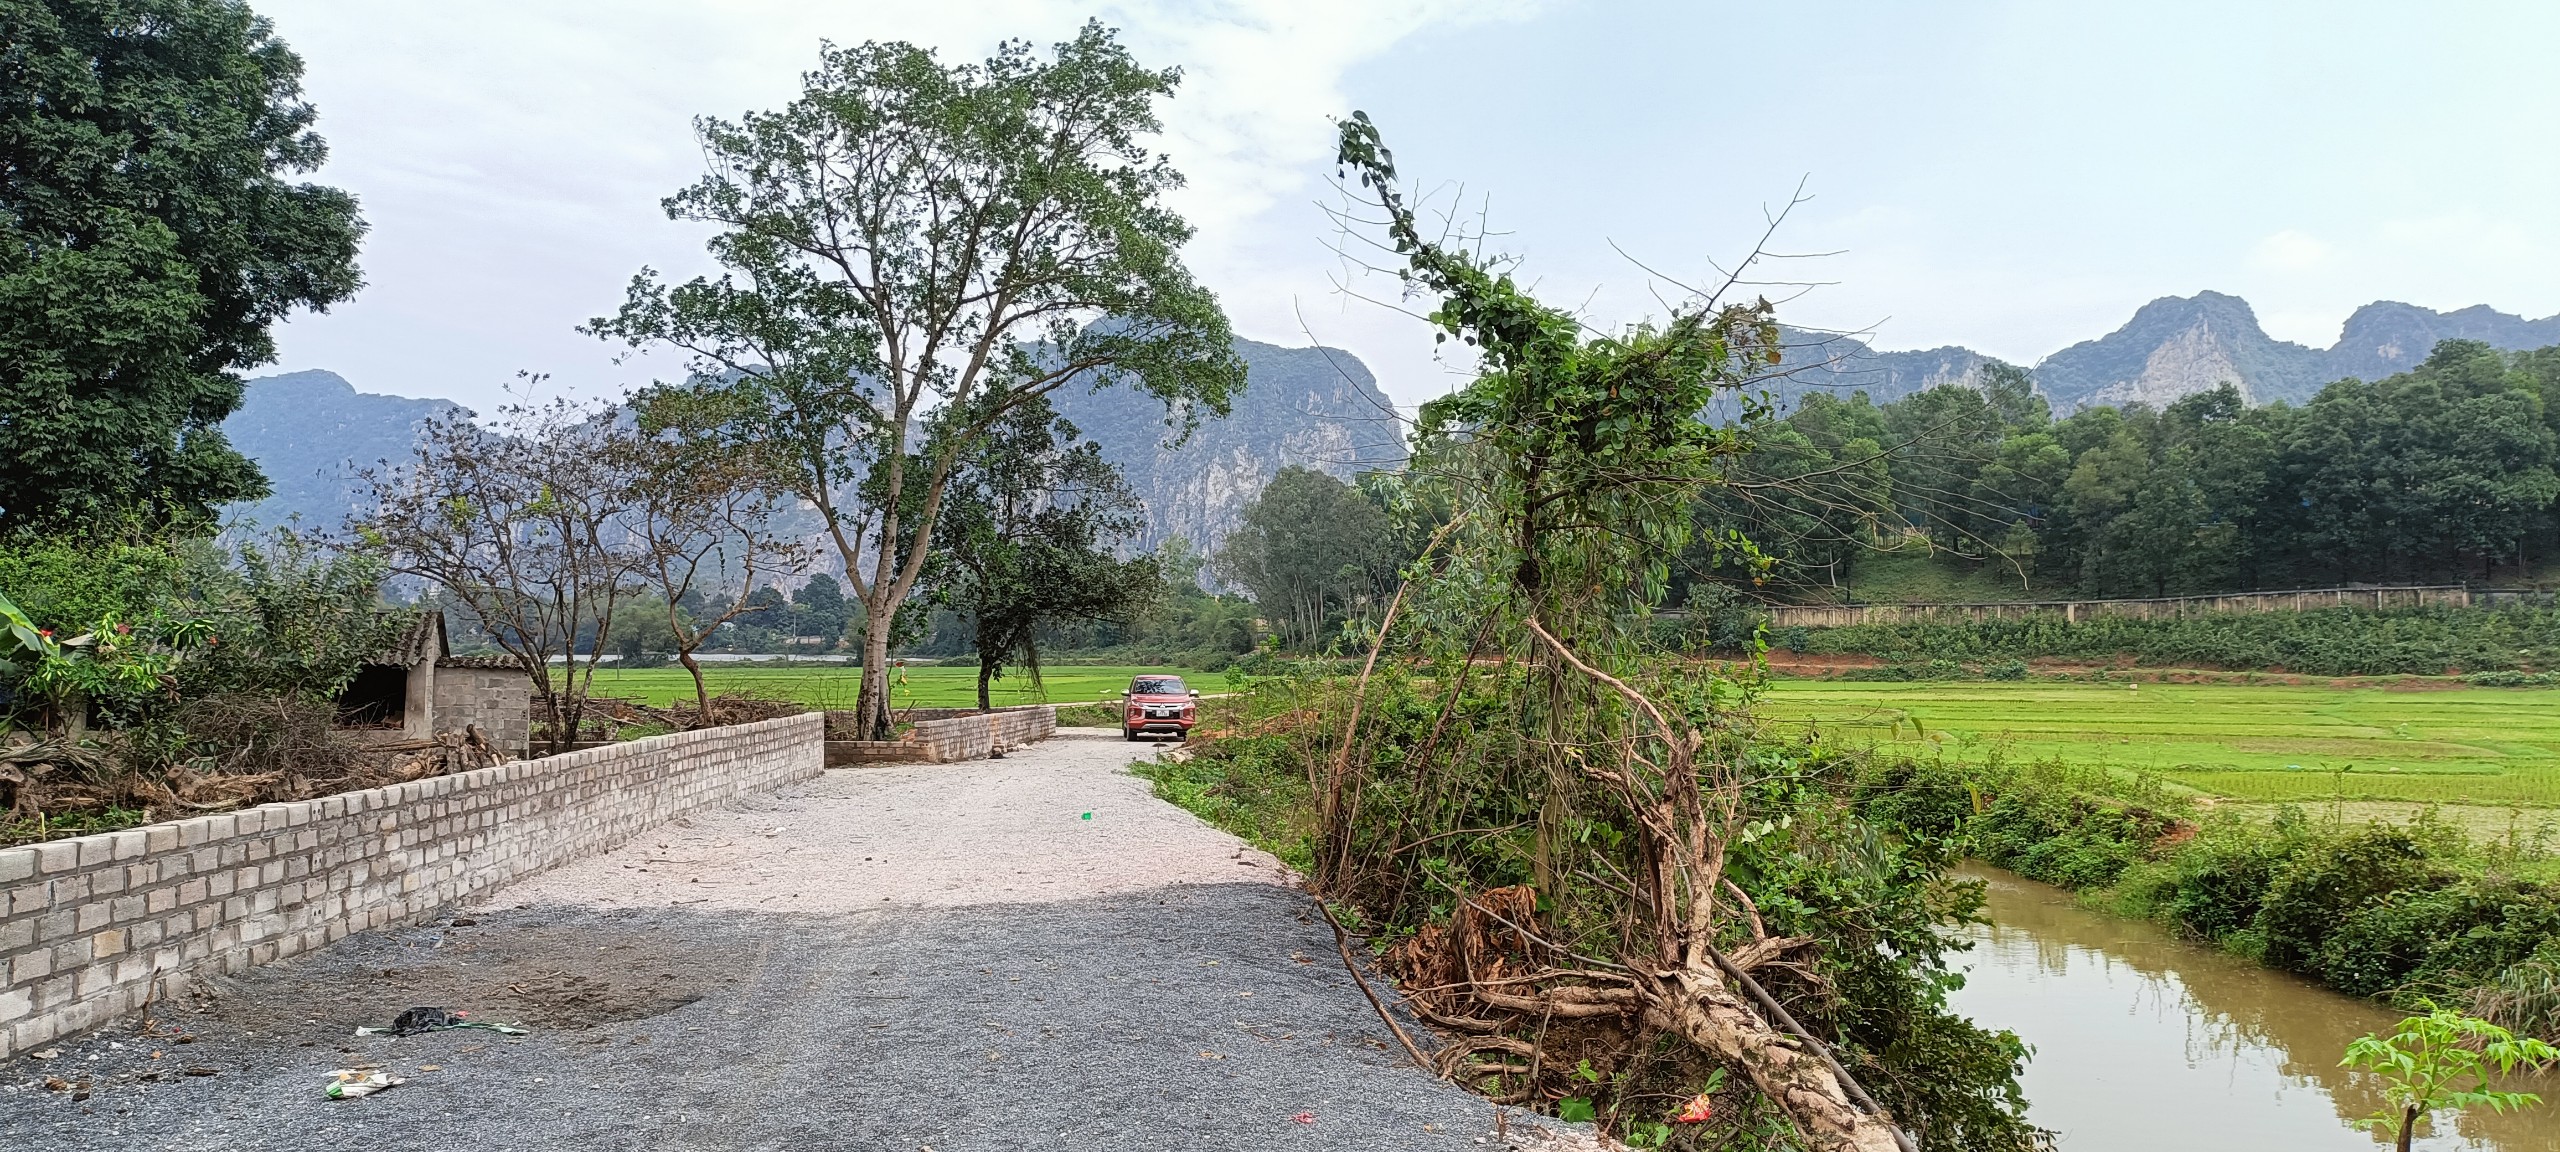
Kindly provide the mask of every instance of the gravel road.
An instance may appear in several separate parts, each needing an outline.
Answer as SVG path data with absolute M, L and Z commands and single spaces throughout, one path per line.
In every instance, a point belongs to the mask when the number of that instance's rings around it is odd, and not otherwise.
M 1158 800 L 1122 769 L 1149 747 L 1073 731 L 999 761 L 837 770 L 799 789 L 679 823 L 641 841 L 532 879 L 420 928 L 360 934 L 321 952 L 217 983 L 192 1002 L 163 1007 L 146 1032 L 127 1025 L 0 1065 L 0 1147 L 58 1149 L 811 1149 L 1400 1149 L 1592 1146 L 1585 1134 L 1553 1136 L 1513 1115 L 1498 1138 L 1493 1107 L 1410 1066 L 1338 961 L 1330 932 L 1277 862 Z M 470 1028 L 405 1038 L 353 1036 L 413 1005 L 447 1006 L 531 1029 L 521 1038 Z M 324 1100 L 328 1071 L 365 1065 L 408 1081 L 364 1100 Z M 87 1092 L 47 1090 L 48 1077 Z

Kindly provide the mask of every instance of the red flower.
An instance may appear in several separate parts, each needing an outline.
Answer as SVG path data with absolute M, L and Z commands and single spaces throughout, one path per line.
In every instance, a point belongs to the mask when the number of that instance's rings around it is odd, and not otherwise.
M 132 627 L 128 624 L 118 623 L 113 630 L 120 635 L 129 635 L 132 631 Z
M 54 635 L 52 629 L 38 629 L 39 636 L 44 638 L 49 639 Z
M 1688 1101 L 1682 1110 L 1675 1119 L 1678 1123 L 1688 1124 L 1705 1122 L 1712 1119 L 1713 1113 L 1711 1094 L 1701 1093 Z

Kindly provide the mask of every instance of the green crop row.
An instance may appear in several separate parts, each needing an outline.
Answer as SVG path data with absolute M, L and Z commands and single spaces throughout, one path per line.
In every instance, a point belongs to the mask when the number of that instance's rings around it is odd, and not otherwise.
M 2153 620 L 2109 616 L 2072 623 L 2056 612 L 2008 619 L 1778 628 L 1767 632 L 1771 646 L 1804 654 L 1860 654 L 1902 665 L 1990 664 L 2039 658 L 2104 661 L 2128 658 L 2149 666 L 2279 669 L 2318 676 L 2527 672 L 2560 667 L 2560 608 L 2518 606 L 2489 609 L 2438 607 L 2383 611 L 2335 609 L 2288 613 L 2231 613 Z

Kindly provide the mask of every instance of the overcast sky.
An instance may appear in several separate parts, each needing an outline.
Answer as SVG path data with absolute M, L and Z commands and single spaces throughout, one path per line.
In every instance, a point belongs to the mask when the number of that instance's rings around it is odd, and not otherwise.
M 1778 249 L 1838 254 L 1786 264 L 1778 277 L 1823 283 L 1782 305 L 1782 320 L 1868 333 L 1885 349 L 1962 344 L 2023 364 L 2114 328 L 2149 298 L 2213 289 L 2247 296 L 2275 336 L 2326 347 L 2355 306 L 2384 297 L 2445 309 L 2480 303 L 2537 317 L 2560 311 L 2560 3 L 1791 3 L 1277 0 L 1073 4 L 1004 0 L 611 0 L 251 0 L 303 57 L 333 159 L 319 177 L 356 192 L 371 226 L 357 299 L 283 328 L 281 369 L 332 368 L 364 390 L 494 403 L 521 369 L 587 395 L 608 395 L 651 374 L 572 328 L 613 305 L 641 265 L 685 276 L 705 269 L 699 230 L 666 222 L 657 202 L 702 171 L 689 122 L 786 103 L 822 40 L 909 39 L 972 60 L 1007 36 L 1054 43 L 1092 14 L 1119 28 L 1144 63 L 1185 68 L 1163 144 L 1192 182 L 1179 204 L 1200 231 L 1188 257 L 1247 337 L 1351 348 L 1405 404 L 1439 393 L 1453 380 L 1419 322 L 1347 295 L 1328 217 L 1332 116 L 1367 109 L 1420 189 L 1488 218 L 1550 300 L 1580 303 L 1604 327 L 1639 319 L 1677 291 L 1622 256 L 1689 283 L 1743 252 L 1801 181 L 1811 196 L 1779 232 Z

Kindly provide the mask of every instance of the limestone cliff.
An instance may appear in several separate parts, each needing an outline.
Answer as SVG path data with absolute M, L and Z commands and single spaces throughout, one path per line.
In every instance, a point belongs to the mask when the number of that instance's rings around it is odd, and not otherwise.
M 1856 337 L 1781 326 L 1783 361 L 1762 385 L 1788 405 L 1804 395 L 1818 391 L 1844 397 L 1861 390 L 1879 405 L 1943 384 L 1973 384 L 1989 358 L 1972 350 L 1954 346 L 1912 351 L 1879 351 Z
M 1288 348 L 1239 339 L 1236 348 L 1248 366 L 1249 384 L 1225 419 L 1204 419 L 1185 437 L 1169 423 L 1162 403 L 1131 390 L 1063 391 L 1053 399 L 1057 408 L 1121 468 L 1147 506 L 1147 530 L 1139 545 L 1149 548 L 1176 536 L 1207 552 L 1236 526 L 1242 508 L 1281 467 L 1293 464 L 1318 469 L 1348 480 L 1361 471 L 1398 467 L 1404 458 L 1403 424 L 1366 366 L 1348 352 L 1320 347 Z

